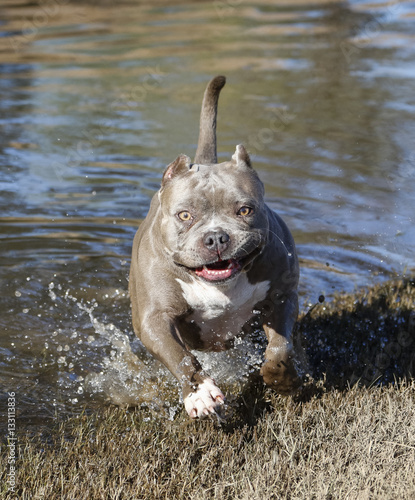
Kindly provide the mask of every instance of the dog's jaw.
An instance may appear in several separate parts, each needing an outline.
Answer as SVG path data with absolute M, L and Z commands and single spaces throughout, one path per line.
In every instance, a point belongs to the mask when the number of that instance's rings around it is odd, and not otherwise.
M 208 265 L 204 265 L 199 268 L 196 268 L 194 271 L 197 276 L 204 279 L 204 280 L 213 282 L 227 280 L 235 276 L 239 273 L 242 268 L 241 261 L 233 259 L 229 259 L 224 261 L 220 260 L 213 264 Z
M 263 241 L 251 252 L 247 255 L 240 257 L 237 255 L 234 257 L 223 259 L 219 257 L 216 261 L 203 264 L 193 267 L 189 267 L 184 264 L 179 263 L 176 257 L 175 264 L 181 267 L 196 278 L 209 283 L 219 285 L 228 283 L 239 276 L 243 272 L 247 272 L 251 267 L 253 262 L 261 253 L 263 249 Z

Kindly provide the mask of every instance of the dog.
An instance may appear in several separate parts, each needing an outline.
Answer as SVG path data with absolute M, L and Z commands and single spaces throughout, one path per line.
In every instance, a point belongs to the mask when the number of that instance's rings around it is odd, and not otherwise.
M 193 351 L 221 351 L 231 347 L 233 339 L 248 329 L 253 317 L 258 317 L 268 340 L 260 373 L 265 384 L 281 394 L 293 393 L 300 385 L 301 380 L 293 346 L 292 332 L 298 313 L 298 299 L 297 292 L 299 269 L 294 240 L 283 220 L 264 203 L 264 186 L 251 164 L 250 158 L 244 146 L 238 145 L 231 159 L 217 164 L 216 139 L 216 125 L 218 97 L 227 79 L 218 75 L 209 82 L 203 97 L 198 144 L 194 162 L 186 155 L 180 155 L 165 169 L 159 190 L 152 199 L 149 212 L 136 233 L 133 244 L 129 283 L 134 331 L 151 354 L 165 365 L 181 384 L 185 409 L 191 418 L 201 418 L 218 412 L 226 397 L 209 375 L 204 372 Z

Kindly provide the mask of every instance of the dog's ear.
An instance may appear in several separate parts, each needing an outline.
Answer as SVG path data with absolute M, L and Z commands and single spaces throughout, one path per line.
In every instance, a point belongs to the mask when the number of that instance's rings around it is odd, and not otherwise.
M 182 154 L 177 157 L 173 162 L 168 165 L 163 175 L 162 184 L 164 184 L 170 180 L 174 177 L 189 170 L 191 164 L 191 160 L 187 155 Z
M 237 145 L 236 148 L 234 155 L 232 156 L 232 160 L 235 162 L 237 166 L 243 166 L 252 167 L 250 158 L 248 153 L 243 145 Z

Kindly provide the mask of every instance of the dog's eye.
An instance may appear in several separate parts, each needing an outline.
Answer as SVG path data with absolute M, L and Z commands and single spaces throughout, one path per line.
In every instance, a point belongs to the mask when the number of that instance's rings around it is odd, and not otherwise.
M 177 215 L 179 219 L 185 222 L 187 222 L 191 220 L 192 219 L 192 215 L 187 211 L 182 211 L 177 214 Z
M 237 215 L 239 215 L 245 217 L 249 215 L 253 212 L 253 210 L 252 208 L 247 206 L 243 206 L 238 210 Z

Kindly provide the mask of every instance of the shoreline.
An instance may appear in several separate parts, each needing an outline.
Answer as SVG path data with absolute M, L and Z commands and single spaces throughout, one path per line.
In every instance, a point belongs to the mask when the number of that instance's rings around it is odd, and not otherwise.
M 409 499 L 415 496 L 415 383 L 411 377 L 415 364 L 415 282 L 413 278 L 385 282 L 354 294 L 342 294 L 327 303 L 323 302 L 300 317 L 298 331 L 304 341 L 309 361 L 310 375 L 313 379 L 299 395 L 283 398 L 254 381 L 233 403 L 233 413 L 227 422 L 220 424 L 214 420 L 191 422 L 182 410 L 171 420 L 134 408 L 126 410 L 113 406 L 103 407 L 29 434 L 20 425 L 16 414 L 17 452 L 13 459 L 13 490 L 8 491 L 9 454 L 4 442 L 1 454 L 1 498 L 170 498 L 304 498 L 395 498 Z

